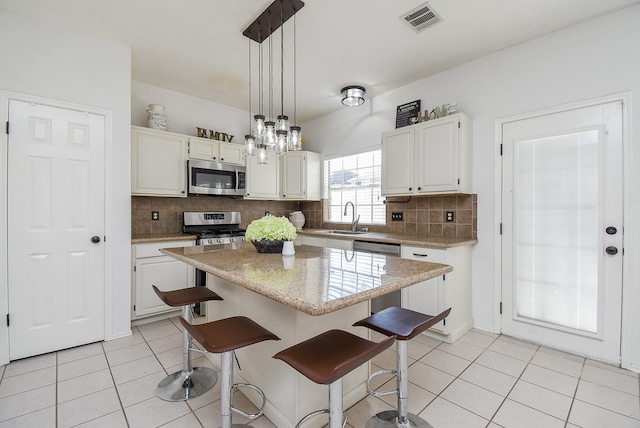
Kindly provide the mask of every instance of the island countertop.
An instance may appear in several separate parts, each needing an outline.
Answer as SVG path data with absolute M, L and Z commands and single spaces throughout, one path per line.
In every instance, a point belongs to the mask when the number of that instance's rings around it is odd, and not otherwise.
M 454 269 L 449 265 L 403 259 L 398 257 L 344 250 L 306 246 L 296 246 L 296 256 L 283 256 L 279 254 L 259 254 L 250 243 L 211 246 L 199 246 L 161 249 L 161 252 L 183 262 L 310 315 L 321 315 L 336 311 L 450 272 Z

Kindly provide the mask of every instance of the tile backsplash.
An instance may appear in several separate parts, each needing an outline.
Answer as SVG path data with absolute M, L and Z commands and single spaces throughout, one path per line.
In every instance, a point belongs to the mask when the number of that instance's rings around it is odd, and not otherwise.
M 446 236 L 461 238 L 465 239 L 469 238 L 473 239 L 477 238 L 477 194 L 458 194 L 460 195 L 421 196 L 409 198 L 405 197 L 387 197 L 386 212 L 386 225 L 380 226 L 361 224 L 360 227 L 368 227 L 369 231 L 375 232 L 398 233 L 411 235 Z M 326 199 L 318 202 L 304 202 L 302 210 L 306 218 L 305 227 L 321 229 L 333 229 L 348 228 L 348 224 L 327 223 L 323 220 L 327 217 L 328 205 Z M 403 212 L 403 221 L 392 221 L 391 216 L 392 212 Z M 446 212 L 453 212 L 453 221 L 446 222 Z
M 345 223 L 329 223 L 324 221 L 328 207 L 327 201 L 273 201 L 245 200 L 241 198 L 212 197 L 208 196 L 203 197 L 171 198 L 133 196 L 132 201 L 132 234 L 153 234 L 180 233 L 182 228 L 182 212 L 187 211 L 239 211 L 243 214 L 241 228 L 245 228 L 252 220 L 263 217 L 266 211 L 277 216 L 287 216 L 294 211 L 303 211 L 306 221 L 304 228 L 325 229 L 346 229 L 349 225 Z M 373 232 L 398 233 L 412 235 L 447 236 L 462 238 L 477 238 L 477 195 L 473 194 L 458 195 L 428 196 L 413 197 L 407 202 L 408 197 L 387 198 L 386 211 L 387 224 L 383 226 L 360 224 Z M 403 221 L 397 222 L 391 220 L 391 212 L 403 212 Z M 448 211 L 454 212 L 454 220 L 448 223 L 445 218 Z M 157 211 L 160 217 L 156 222 L 152 220 L 152 211 Z

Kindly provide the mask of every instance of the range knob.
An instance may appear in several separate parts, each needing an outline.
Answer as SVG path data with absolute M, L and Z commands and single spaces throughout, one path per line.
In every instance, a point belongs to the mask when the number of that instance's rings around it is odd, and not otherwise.
M 218 243 L 222 243 L 223 242 L 222 238 L 217 238 L 216 242 Z
M 233 242 L 231 243 L 235 242 L 235 238 L 231 237 L 230 240 L 230 242 Z

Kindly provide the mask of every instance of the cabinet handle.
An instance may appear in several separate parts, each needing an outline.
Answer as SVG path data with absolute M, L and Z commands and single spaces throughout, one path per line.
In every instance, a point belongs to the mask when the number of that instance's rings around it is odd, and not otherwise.
M 222 161 L 224 161 L 224 158 L 219 159 Z
M 421 187 L 418 187 L 419 192 L 421 189 Z
M 419 257 L 428 257 L 428 254 L 423 254 L 413 253 L 414 256 Z
M 409 187 L 409 191 L 412 191 L 412 189 L 413 188 Z

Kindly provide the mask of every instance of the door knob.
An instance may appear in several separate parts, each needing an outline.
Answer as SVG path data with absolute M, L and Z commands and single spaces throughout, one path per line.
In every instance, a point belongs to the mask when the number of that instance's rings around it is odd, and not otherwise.
M 608 246 L 605 250 L 607 254 L 611 255 L 615 255 L 618 253 L 618 249 L 614 246 Z
M 91 242 L 95 244 L 100 242 L 101 240 L 101 238 L 100 237 L 96 235 L 91 238 Z
M 617 228 L 612 226 L 605 228 L 606 233 L 610 235 L 615 235 L 617 232 Z

